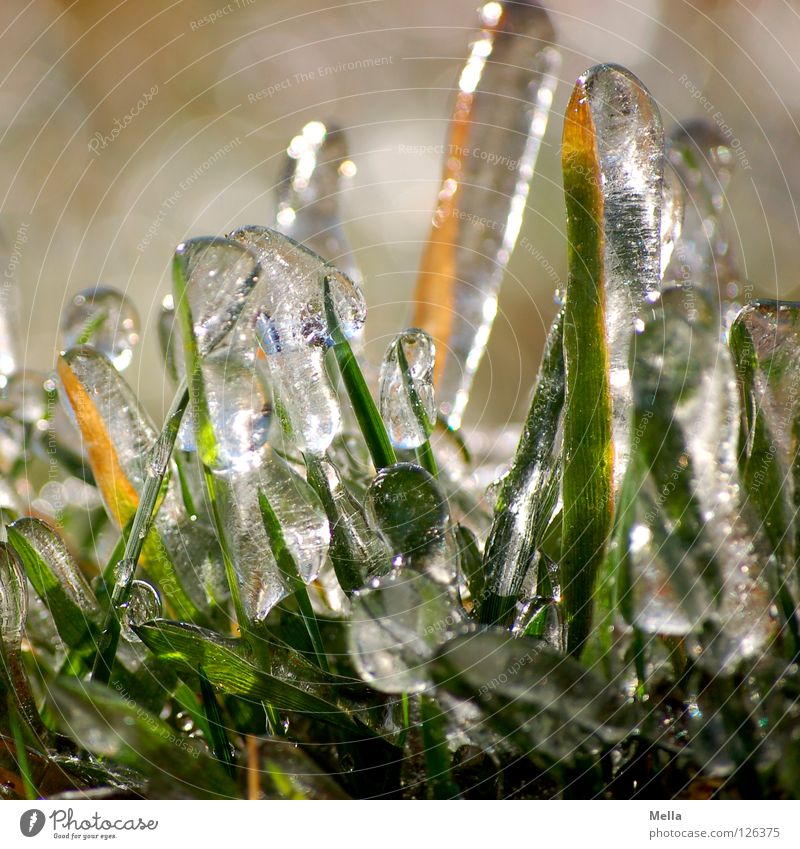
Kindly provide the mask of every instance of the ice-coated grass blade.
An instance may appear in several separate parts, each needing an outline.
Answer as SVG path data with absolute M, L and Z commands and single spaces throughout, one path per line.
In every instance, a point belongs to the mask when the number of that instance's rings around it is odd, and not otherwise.
M 8 720 L 14 744 L 17 766 L 22 779 L 27 799 L 32 800 L 38 798 L 39 794 L 37 792 L 28 757 L 23 726 L 19 719 L 16 706 L 9 694 L 7 701 Z
M 406 394 L 412 411 L 420 429 L 429 436 L 434 430 L 435 422 L 430 419 L 417 390 L 410 366 L 407 359 L 402 341 L 398 341 L 396 346 L 397 356 Z M 433 452 L 430 443 L 430 439 L 426 438 L 422 444 L 416 449 L 417 456 L 420 465 L 428 471 L 434 478 L 438 476 L 438 470 Z
M 167 416 L 164 427 L 151 451 L 151 459 L 148 472 L 126 541 L 123 556 L 115 573 L 115 581 L 111 596 L 111 603 L 106 615 L 92 671 L 92 680 L 106 684 L 110 678 L 120 634 L 120 609 L 129 599 L 138 561 L 145 543 L 177 435 L 189 398 L 188 390 L 183 384 L 177 392 Z M 192 617 L 198 612 L 190 601 L 186 607 L 186 615 Z
M 210 737 L 211 748 L 214 755 L 225 767 L 227 772 L 233 779 L 234 769 L 233 749 L 229 741 L 228 737 L 214 690 L 202 667 L 198 666 L 198 674 L 201 691 L 202 702 Z
M 634 729 L 630 712 L 618 690 L 574 659 L 555 651 L 536 639 L 525 637 L 513 639 L 502 632 L 483 631 L 477 634 L 459 637 L 444 644 L 428 665 L 429 673 L 439 689 L 449 692 L 461 699 L 469 699 L 481 709 L 486 724 L 511 737 L 528 757 L 547 769 L 556 764 L 563 768 L 580 763 L 580 755 L 596 747 L 612 748 Z
M 529 190 L 556 83 L 560 56 L 552 45 L 555 32 L 546 9 L 536 0 L 485 2 L 480 7 L 480 31 L 460 76 L 444 158 L 443 177 L 427 245 L 421 260 L 412 323 L 431 334 L 438 352 L 434 375 L 438 404 L 450 427 L 459 428 L 473 378 L 485 348 L 497 308 L 498 291 L 518 236 Z
M 380 470 L 396 463 L 396 456 L 379 413 L 351 347 L 341 327 L 331 295 L 329 279 L 326 275 L 323 279 L 325 313 L 335 357 L 355 415 L 376 469 Z
M 503 479 L 496 501 L 493 522 L 484 552 L 484 566 L 487 577 L 487 589 L 478 609 L 480 622 L 510 627 L 522 581 L 531 558 L 540 545 L 549 524 L 558 495 L 559 476 L 559 427 L 564 405 L 565 383 L 563 349 L 564 313 L 562 309 L 551 327 L 533 399 L 512 464 Z
M 326 654 L 318 623 L 305 584 L 302 579 L 296 562 L 286 545 L 280 522 L 264 492 L 259 490 L 258 499 L 261 515 L 276 562 L 292 590 L 300 609 L 301 616 L 313 648 L 318 665 L 325 671 L 329 670 Z
M 567 621 L 567 646 L 570 654 L 579 654 L 590 632 L 595 577 L 603 556 L 613 514 L 613 449 L 611 435 L 611 401 L 609 381 L 609 358 L 605 325 L 604 210 L 595 126 L 581 79 L 574 89 L 565 117 L 562 152 L 563 175 L 567 216 L 569 277 L 564 312 L 565 399 L 564 403 L 562 575 L 564 603 Z
M 147 572 L 159 585 L 174 613 L 183 618 L 194 618 L 200 613 L 177 572 L 173 557 L 182 553 L 166 544 L 171 527 L 168 523 L 149 529 L 158 499 L 172 495 L 162 491 L 171 451 L 188 398 L 184 387 L 178 391 L 161 433 L 156 432 L 146 419 L 131 389 L 103 355 L 89 348 L 69 349 L 59 360 L 58 372 L 68 402 L 76 418 L 94 475 L 108 512 L 118 527 L 123 528 L 135 517 L 135 531 L 128 540 L 126 558 L 136 552 L 136 563 L 124 560 L 125 566 L 119 573 L 124 582 L 132 579 L 140 554 Z
M 792 328 L 797 323 L 798 305 L 760 302 L 744 307 L 729 329 L 728 342 L 735 365 L 740 392 L 742 412 L 739 446 L 739 468 L 748 498 L 762 520 L 764 531 L 779 562 L 777 596 L 782 616 L 792 637 L 792 656 L 800 652 L 800 625 L 791 587 L 797 590 L 796 578 L 798 539 L 796 508 L 798 504 L 799 465 L 796 452 L 797 435 L 800 430 L 800 409 L 791 391 L 783 397 L 781 383 L 796 379 L 785 369 L 786 359 L 796 368 L 795 347 L 790 344 L 781 350 L 786 341 L 777 333 L 781 323 Z M 766 351 L 762 368 L 751 330 L 762 335 L 761 342 Z M 776 391 L 769 397 L 766 387 L 772 382 Z M 761 393 L 755 388 L 761 371 Z M 771 433 L 770 421 L 779 432 L 777 436 Z M 792 318 L 780 322 L 781 313 Z
M 62 677 L 48 683 L 48 694 L 63 732 L 81 747 L 97 755 L 131 767 L 146 774 L 152 792 L 160 798 L 239 798 L 238 790 L 221 764 L 209 756 L 203 744 L 179 733 L 162 720 L 133 701 L 100 684 Z
M 62 640 L 70 649 L 84 649 L 91 645 L 97 630 L 95 622 L 98 606 L 92 591 L 62 540 L 47 524 L 38 519 L 22 518 L 8 527 L 9 541 L 17 553 L 33 588 L 46 605 Z
M 422 695 L 420 701 L 421 722 L 429 799 L 454 799 L 460 797 L 460 790 L 452 775 L 451 767 L 452 757 L 447 740 L 447 719 L 433 698 Z
M 352 731 L 356 725 L 345 712 L 323 698 L 299 688 L 261 670 L 242 654 L 234 640 L 225 640 L 213 632 L 182 623 L 163 620 L 136 627 L 136 632 L 145 644 L 160 658 L 177 664 L 183 670 L 195 675 L 198 665 L 202 667 L 208 679 L 212 684 L 228 694 L 266 701 L 275 709 L 296 711 L 306 713 L 323 722 Z

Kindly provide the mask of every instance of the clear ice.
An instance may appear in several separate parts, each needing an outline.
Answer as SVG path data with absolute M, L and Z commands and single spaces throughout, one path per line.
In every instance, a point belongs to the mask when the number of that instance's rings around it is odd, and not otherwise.
M 14 550 L 5 542 L 0 542 L 0 643 L 5 651 L 12 653 L 19 652 L 27 613 L 27 580 Z
M 433 384 L 435 350 L 433 340 L 426 332 L 416 329 L 410 329 L 398 335 L 391 343 L 384 358 L 380 373 L 380 410 L 392 444 L 397 448 L 410 449 L 419 447 L 428 439 L 435 426 L 436 412 Z
M 444 172 L 427 248 L 423 254 L 412 323 L 431 334 L 439 354 L 434 377 L 439 407 L 451 426 L 458 427 L 497 309 L 498 290 L 519 233 L 533 172 L 557 80 L 559 55 L 551 45 L 555 34 L 548 15 L 538 2 L 492 2 L 480 7 L 482 29 L 461 72 L 445 157 Z
M 660 113 L 649 92 L 633 74 L 619 66 L 603 64 L 590 69 L 578 80 L 577 87 L 582 89 L 590 110 L 597 147 L 603 204 L 603 217 L 606 328 L 610 365 L 610 382 L 612 402 L 615 486 L 620 484 L 627 464 L 631 394 L 629 355 L 634 328 L 642 319 L 651 300 L 657 296 L 661 286 L 662 215 L 664 140 Z
M 345 337 L 354 337 L 363 327 L 366 315 L 366 305 L 360 288 L 356 282 L 312 252 L 281 233 L 261 227 L 251 226 L 234 231 L 231 238 L 249 247 L 259 259 L 262 271 L 259 282 L 240 321 L 234 348 L 240 346 L 245 355 L 255 355 L 251 336 L 254 331 L 268 369 L 277 411 L 285 414 L 292 439 L 300 449 L 314 453 L 324 453 L 339 430 L 341 415 L 337 397 L 324 365 L 325 353 L 331 343 L 331 332 L 326 319 L 322 280 L 327 276 L 337 318 Z
M 109 357 L 116 368 L 121 371 L 129 366 L 140 337 L 140 320 L 135 306 L 124 294 L 111 287 L 99 286 L 78 292 L 70 301 L 62 313 L 60 324 L 62 347 L 66 349 L 88 344 Z
M 307 584 L 315 580 L 326 560 L 330 536 L 329 523 L 316 494 L 305 480 L 267 446 L 264 450 L 261 464 L 241 471 L 214 472 L 215 486 L 218 495 L 220 515 L 239 581 L 245 614 L 251 622 L 263 621 L 275 605 L 294 590 L 289 578 L 283 575 L 273 555 L 268 534 L 261 519 L 259 500 L 259 490 L 264 493 L 280 523 L 286 546 L 297 564 L 300 579 Z
M 260 271 L 257 259 L 247 247 L 227 239 L 204 237 L 190 240 L 177 246 L 174 257 L 174 264 L 179 269 L 185 284 L 199 356 L 205 357 L 227 339 L 243 312 L 250 296 L 259 279 Z
M 349 631 L 349 649 L 359 675 L 376 690 L 387 693 L 421 693 L 429 684 L 426 665 L 438 647 L 464 627 L 466 618 L 448 590 L 426 576 L 406 569 L 370 581 L 369 587 L 358 592 L 354 598 Z
M 662 293 L 652 318 L 637 335 L 634 379 L 635 427 L 640 455 L 632 469 L 637 493 L 629 536 L 634 622 L 647 633 L 684 634 L 708 621 L 721 632 L 714 648 L 722 665 L 756 654 L 773 634 L 776 624 L 771 614 L 772 594 L 765 575 L 771 551 L 745 496 L 738 470 L 739 430 L 739 397 L 730 354 L 720 337 L 720 317 L 709 297 L 690 288 L 672 287 Z M 671 459 L 665 464 L 661 451 Z
M 394 565 L 399 568 L 407 568 L 426 574 L 439 584 L 450 585 L 456 580 L 458 556 L 452 533 L 448 502 L 434 478 L 421 467 L 407 463 L 399 463 L 380 471 L 368 489 L 365 500 L 366 519 L 384 541 L 392 554 Z

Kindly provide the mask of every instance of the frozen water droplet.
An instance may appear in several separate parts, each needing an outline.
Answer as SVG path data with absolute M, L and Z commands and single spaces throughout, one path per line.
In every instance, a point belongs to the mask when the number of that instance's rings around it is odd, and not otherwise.
M 400 463 L 380 471 L 368 489 L 365 500 L 365 507 L 368 521 L 384 540 L 397 563 L 428 575 L 439 583 L 448 584 L 455 580 L 458 556 L 451 544 L 449 507 L 447 501 L 434 478 L 425 470 L 412 464 Z
M 7 651 L 19 652 L 27 609 L 27 582 L 21 565 L 14 551 L 7 542 L 0 542 L 0 632 L 1 642 Z
M 462 628 L 466 618 L 447 590 L 424 575 L 403 571 L 372 581 L 368 589 L 361 590 L 354 600 L 349 633 L 350 651 L 359 675 L 375 689 L 385 693 L 422 692 L 428 684 L 426 664 L 438 647 Z
M 135 580 L 132 584 L 129 600 L 124 610 L 122 618 L 122 633 L 129 642 L 139 642 L 139 638 L 132 629 L 137 626 L 162 617 L 162 604 L 160 596 L 156 590 L 150 583 L 140 580 Z
M 484 5 L 493 11 L 482 17 L 483 28 L 461 73 L 445 158 L 443 179 L 430 235 L 421 265 L 413 324 L 431 333 L 439 353 L 435 378 L 439 406 L 453 428 L 458 426 L 469 395 L 472 379 L 484 351 L 496 311 L 498 292 L 506 267 L 517 240 L 533 172 L 557 80 L 559 55 L 551 45 L 555 34 L 548 15 L 538 3 L 498 2 Z
M 423 444 L 434 430 L 436 410 L 432 380 L 435 354 L 434 344 L 430 336 L 422 330 L 412 329 L 397 336 L 387 350 L 380 372 L 380 409 L 393 445 L 399 448 L 416 448 Z
M 140 323 L 138 314 L 133 304 L 119 291 L 110 287 L 98 286 L 94 288 L 85 289 L 75 295 L 62 313 L 61 324 L 62 346 L 66 349 L 82 345 L 90 345 L 109 357 L 116 369 L 122 371 L 129 365 L 140 337 Z
M 293 139 L 287 151 L 283 176 L 276 189 L 277 203 L 276 228 L 311 249 L 343 271 L 353 280 L 360 283 L 361 275 L 351 251 L 340 220 L 339 205 L 343 184 L 354 172 L 353 163 L 349 160 L 345 132 L 338 128 L 313 121 L 306 124 L 300 134 Z
M 182 271 L 200 357 L 206 356 L 224 341 L 236 324 L 245 307 L 247 301 L 258 280 L 260 271 L 257 259 L 247 248 L 238 243 L 225 239 L 204 237 L 187 241 L 176 248 L 174 261 Z

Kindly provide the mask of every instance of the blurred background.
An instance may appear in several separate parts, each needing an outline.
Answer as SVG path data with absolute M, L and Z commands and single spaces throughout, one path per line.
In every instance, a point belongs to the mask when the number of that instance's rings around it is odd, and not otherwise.
M 476 0 L 359 0 L 337 3 L 313 0 L 3 0 L 0 23 L 0 224 L 7 244 L 5 265 L 16 273 L 21 290 L 19 327 L 28 367 L 49 369 L 58 350 L 58 318 L 64 303 L 78 290 L 101 283 L 126 291 L 140 309 L 144 339 L 126 376 L 157 416 L 173 393 L 161 365 L 155 326 L 163 296 L 169 292 L 169 265 L 175 244 L 190 236 L 223 234 L 241 223 L 273 224 L 273 190 L 288 141 L 310 120 L 335 121 L 346 130 L 357 171 L 342 201 L 345 227 L 366 279 L 368 353 L 379 360 L 389 336 L 403 327 L 440 177 L 440 156 L 408 149 L 443 144 L 459 71 L 477 27 Z M 680 119 L 711 114 L 739 140 L 737 164 L 729 190 L 734 248 L 757 295 L 800 297 L 798 214 L 794 198 L 800 197 L 800 3 L 783 0 L 636 0 L 552 0 L 549 6 L 563 54 L 561 78 L 521 234 L 534 249 L 517 251 L 508 270 L 492 339 L 478 377 L 467 421 L 484 426 L 524 417 L 547 326 L 554 312 L 553 289 L 565 279 L 564 212 L 559 169 L 559 148 L 563 111 L 576 75 L 601 60 L 625 64 L 646 83 L 660 106 L 667 131 Z

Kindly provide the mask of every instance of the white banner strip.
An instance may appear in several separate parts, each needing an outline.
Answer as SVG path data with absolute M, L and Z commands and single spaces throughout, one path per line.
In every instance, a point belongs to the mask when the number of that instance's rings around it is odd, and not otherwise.
M 290 846 L 359 849 L 383 849 L 444 846 L 531 846 L 630 849 L 645 847 L 800 847 L 800 802 L 756 801 L 653 802 L 567 801 L 521 802 L 308 802 L 306 810 L 291 802 L 241 802 L 77 801 L 64 802 L 6 802 L 0 806 L 0 846 L 31 847 L 59 841 L 98 841 L 120 846 L 188 846 L 234 848 L 238 843 L 271 847 Z

